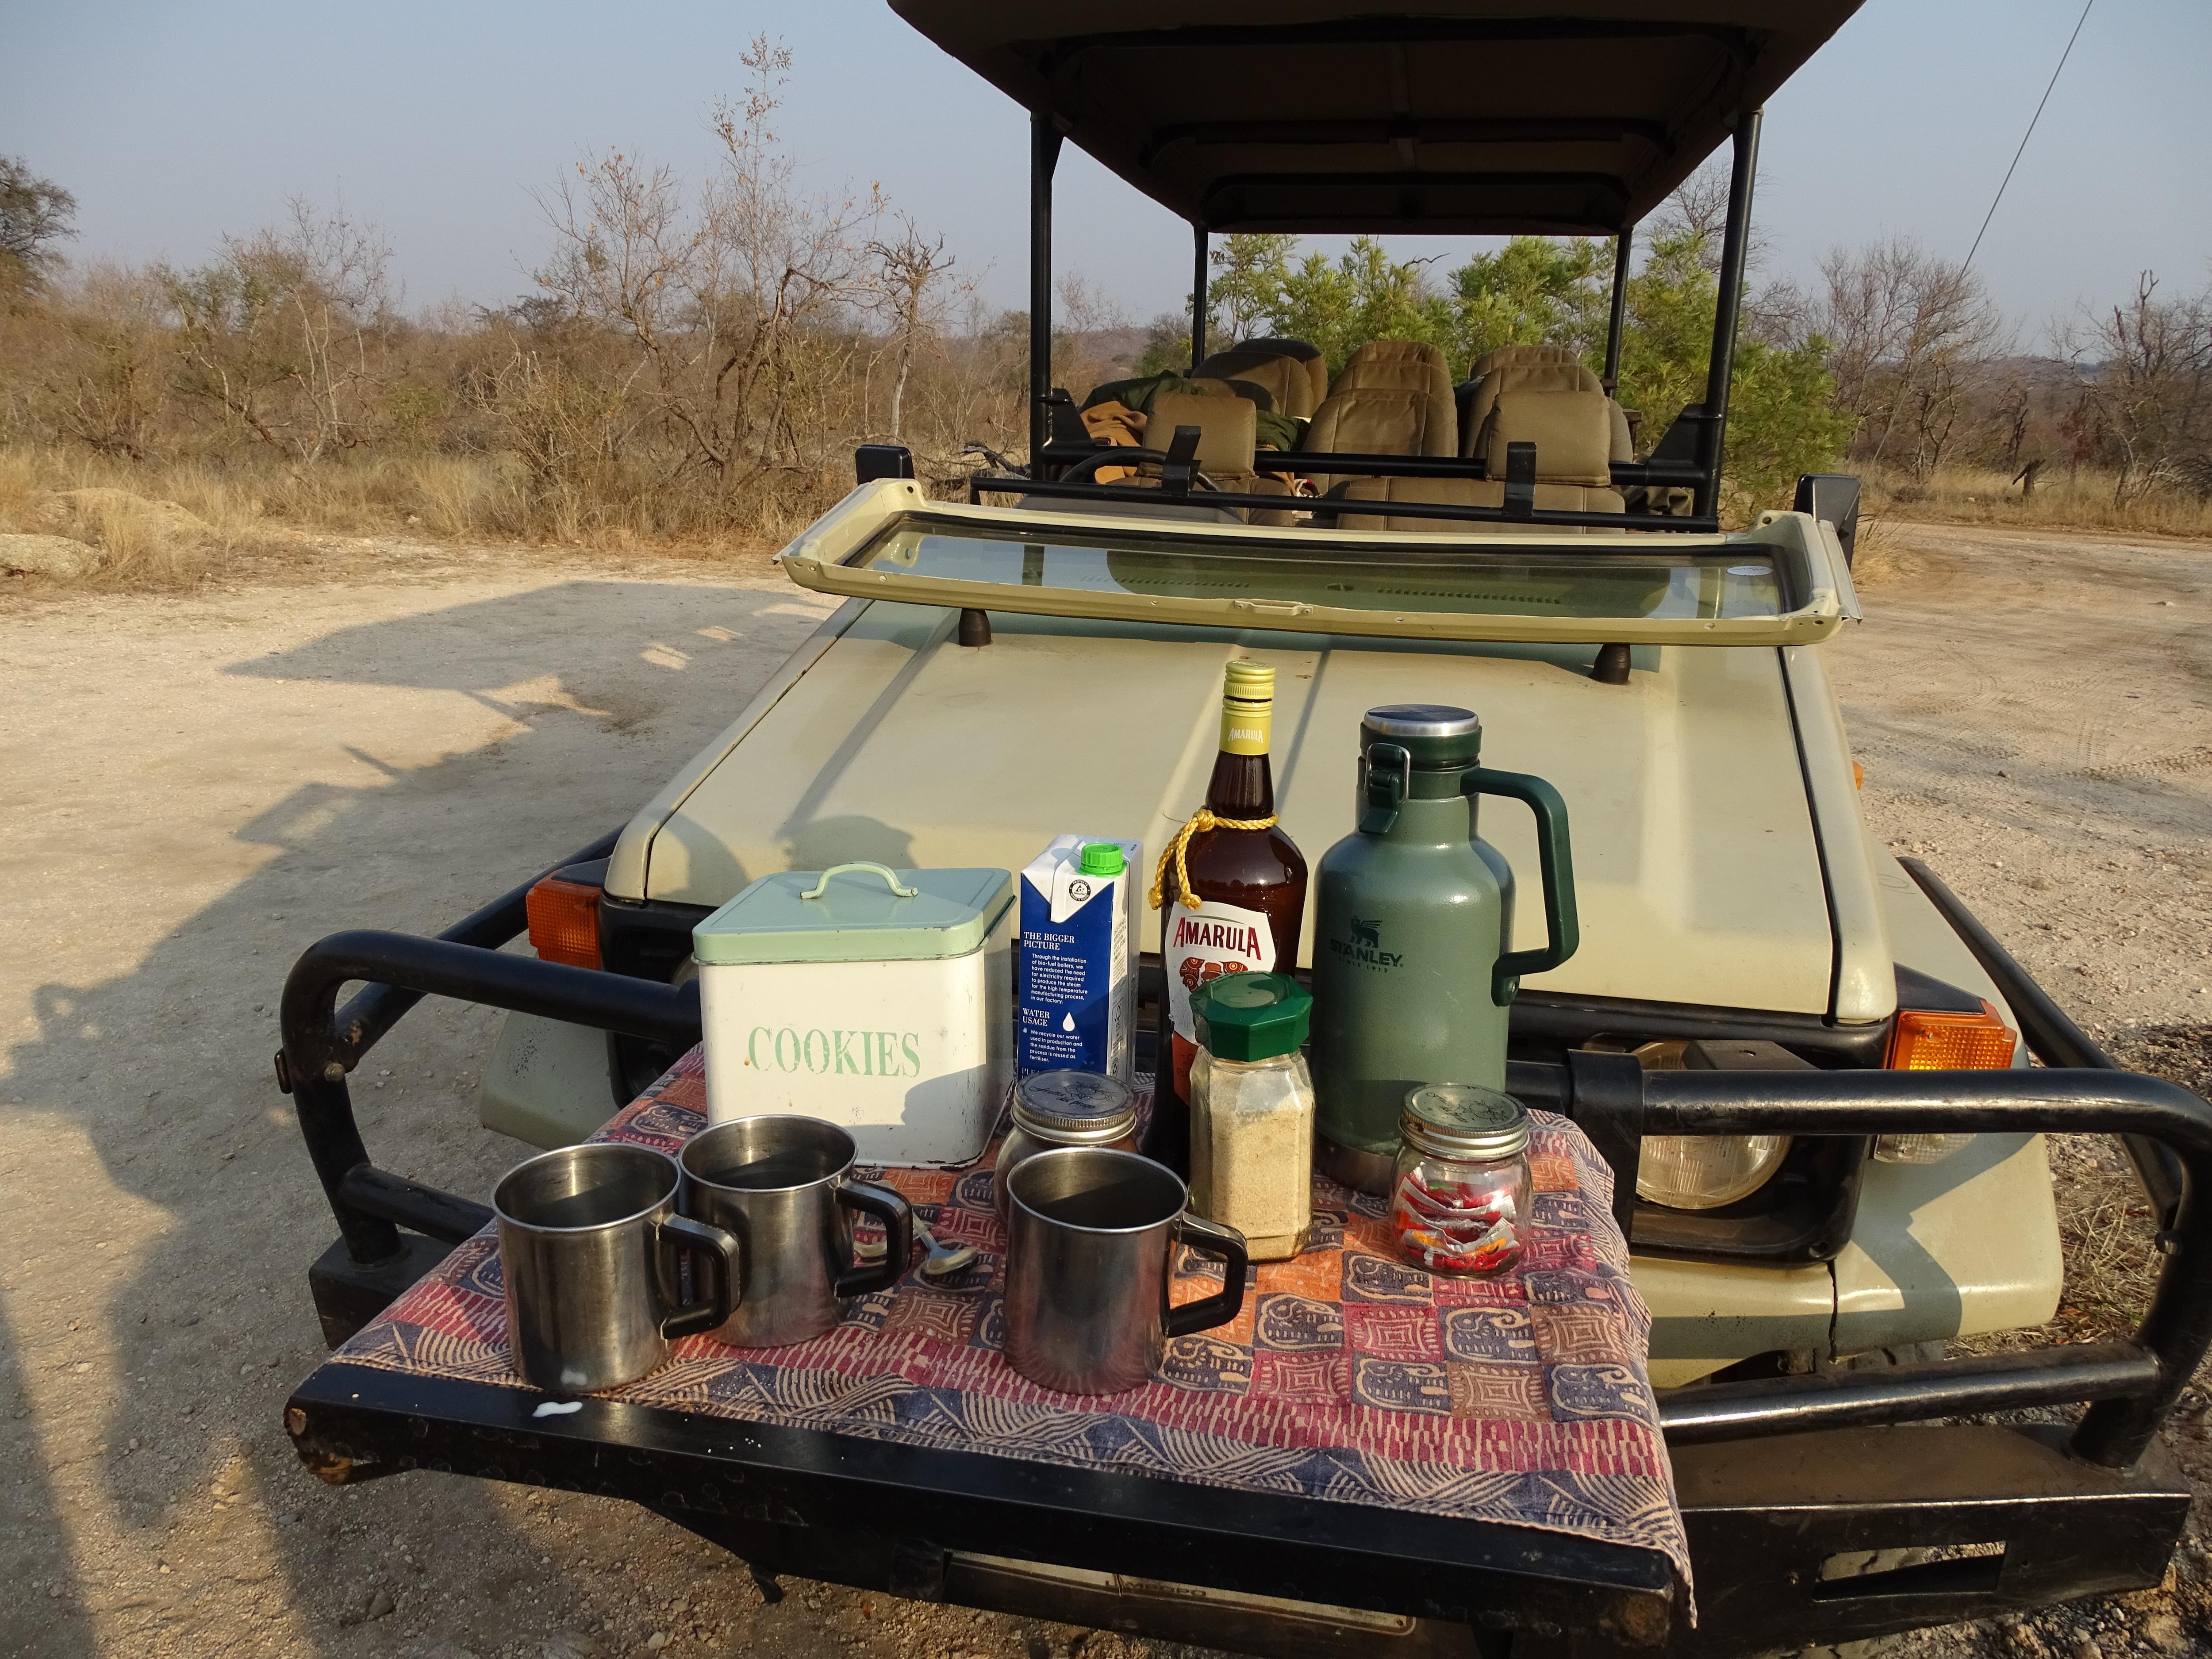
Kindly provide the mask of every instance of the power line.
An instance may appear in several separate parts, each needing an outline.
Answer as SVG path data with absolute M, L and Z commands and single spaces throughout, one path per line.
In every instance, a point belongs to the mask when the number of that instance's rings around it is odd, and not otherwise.
M 2036 125 L 2086 21 L 2094 0 L 2086 0 L 2082 12 L 2014 155 L 1960 270 L 1962 277 L 1972 263 Z

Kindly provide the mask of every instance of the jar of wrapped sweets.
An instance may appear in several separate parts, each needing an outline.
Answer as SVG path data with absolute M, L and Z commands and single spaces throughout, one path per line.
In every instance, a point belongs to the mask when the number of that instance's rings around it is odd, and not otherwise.
M 1389 1218 L 1399 1255 L 1410 1264 L 1449 1276 L 1491 1275 L 1508 1271 L 1520 1261 L 1529 1203 L 1528 1118 L 1522 1105 L 1506 1094 L 1477 1085 L 1438 1082 L 1411 1090 L 1401 1115 L 1401 1146 L 1395 1162 Z

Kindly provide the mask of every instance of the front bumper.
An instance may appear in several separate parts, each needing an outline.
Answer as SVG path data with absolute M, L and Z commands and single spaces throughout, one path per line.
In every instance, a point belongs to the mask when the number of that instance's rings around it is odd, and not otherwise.
M 1863 1636 L 2156 1583 L 2187 1511 L 2188 1492 L 2154 1447 L 2154 1434 L 2212 1340 L 2212 1208 L 2168 1212 L 2167 1253 L 2150 1310 L 2130 1342 L 1679 1389 L 1661 1395 L 1705 1611 L 1698 1627 L 1637 1626 L 1641 1644 L 1709 1653 Z M 345 1077 L 421 994 L 441 994 L 680 1048 L 698 1040 L 697 990 L 507 956 L 495 947 L 521 930 L 526 884 L 435 940 L 370 932 L 333 935 L 305 952 L 286 982 L 278 1070 L 343 1235 L 309 1275 L 327 1336 L 343 1339 L 489 1217 L 484 1207 L 390 1174 L 371 1164 L 354 1118 Z M 1573 1052 L 1561 1066 L 1515 1063 L 1508 1084 L 1516 1095 L 1575 1118 L 1615 1169 L 1618 1206 L 1632 1205 L 1637 1146 L 1644 1134 L 1968 1133 L 2000 1139 L 2058 1131 L 2121 1134 L 2174 1162 L 2199 1191 L 2212 1182 L 2212 1108 L 2175 1085 L 2105 1068 L 1945 1073 L 1820 1071 L 1647 1073 L 1627 1055 Z M 294 1435 L 313 1466 L 339 1479 L 441 1465 L 512 1480 L 562 1481 L 549 1437 L 532 1428 L 502 1454 L 478 1424 L 450 1425 L 466 1456 L 440 1452 L 437 1415 L 413 1407 L 381 1415 L 355 1401 L 295 1399 Z M 794 1497 L 791 1522 L 766 1529 L 698 1527 L 758 1562 L 784 1550 L 822 1576 L 847 1556 L 834 1504 L 812 1522 Z M 1557 1652 L 1596 1652 L 1623 1636 L 1569 1628 L 1534 1603 L 1455 1607 L 1445 1621 L 1515 1630 Z M 1876 1577 L 1831 1577 L 1832 1559 L 1853 1552 L 1947 1550 L 1949 1554 Z M 933 1543 L 925 1517 L 891 1525 L 888 1559 L 909 1564 L 937 1552 L 940 1595 L 959 1551 Z M 1969 1424 L 1901 1425 L 2089 1401 L 2071 1430 Z M 1363 1605 L 1365 1586 L 1355 1575 L 1315 1578 L 1304 1592 L 1328 1603 Z M 639 1489 L 607 1488 L 666 1510 L 665 1472 L 638 1466 Z M 1404 1598 L 1374 1611 L 1433 1620 L 1435 1609 Z M 967 1583 L 1006 1586 L 1009 1575 L 962 1569 Z M 337 1009 L 337 990 L 356 980 L 368 988 Z M 1877 1319 L 1879 1296 L 1852 1316 Z M 589 1445 L 574 1454 L 614 1468 Z

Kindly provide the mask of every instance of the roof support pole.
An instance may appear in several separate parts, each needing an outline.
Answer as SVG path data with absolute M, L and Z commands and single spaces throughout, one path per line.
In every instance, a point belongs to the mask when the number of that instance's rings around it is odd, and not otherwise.
M 1755 108 L 1741 116 L 1735 131 L 1729 209 L 1723 239 L 1708 380 L 1699 431 L 1697 461 L 1705 480 L 1696 488 L 1694 512 L 1703 517 L 1717 512 L 1731 381 L 1746 266 L 1762 111 Z
M 1616 238 L 1616 250 L 1602 382 L 1607 396 L 1616 396 L 1625 323 L 1626 285 L 1628 278 L 1635 226 L 1625 227 Z
M 1190 373 L 1194 376 L 1206 353 L 1206 325 L 1209 269 L 1209 234 L 1202 225 L 1194 225 L 1194 256 L 1192 300 L 1191 349 Z
M 1052 305 L 1052 181 L 1063 137 L 1044 114 L 1031 115 L 1030 242 L 1030 353 L 1029 450 L 1031 477 L 1042 477 L 1042 454 L 1049 434 L 1048 398 L 1051 391 Z

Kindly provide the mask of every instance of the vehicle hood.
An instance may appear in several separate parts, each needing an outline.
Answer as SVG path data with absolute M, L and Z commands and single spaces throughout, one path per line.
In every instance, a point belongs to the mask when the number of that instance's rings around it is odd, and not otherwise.
M 1590 679 L 1591 647 L 1401 641 L 993 614 L 994 642 L 972 648 L 954 642 L 955 611 L 881 601 L 848 605 L 830 631 L 630 827 L 609 876 L 617 895 L 717 906 L 761 874 L 866 859 L 899 867 L 996 866 L 1017 872 L 1059 833 L 1142 840 L 1149 860 L 1200 804 L 1217 748 L 1224 664 L 1245 654 L 1277 667 L 1273 765 L 1281 822 L 1313 863 L 1352 829 L 1360 716 L 1380 703 L 1463 705 L 1483 717 L 1485 764 L 1541 775 L 1568 806 L 1583 942 L 1571 961 L 1527 983 L 1553 992 L 1809 1013 L 1827 1011 L 1837 952 L 1780 651 L 1771 647 L 1638 647 L 1627 685 Z M 1522 875 L 1515 945 L 1543 944 L 1534 836 L 1523 808 L 1486 800 L 1480 829 Z M 1148 921 L 1144 948 L 1158 950 L 1157 915 Z

